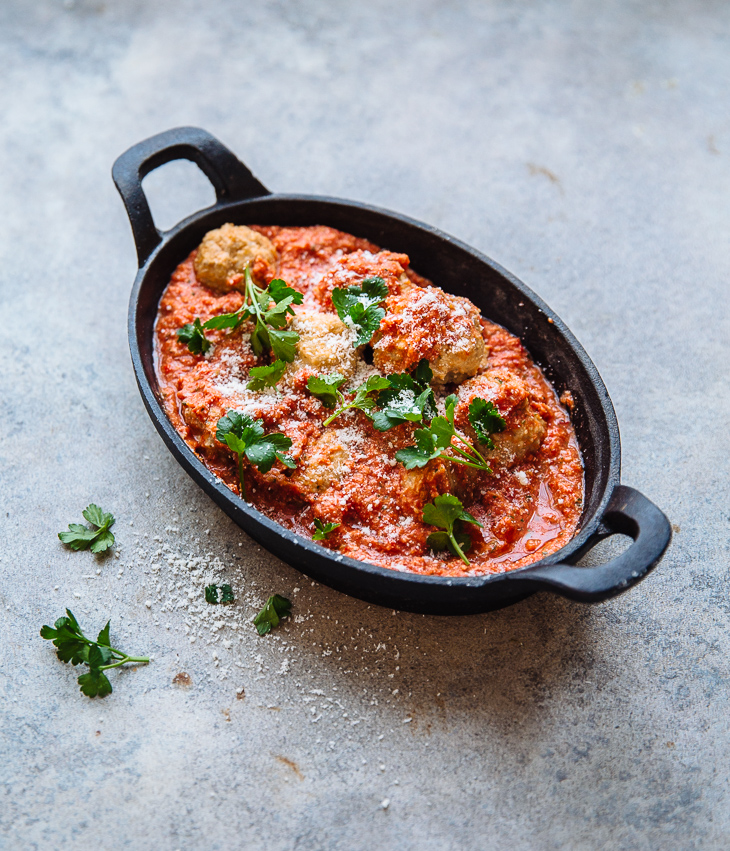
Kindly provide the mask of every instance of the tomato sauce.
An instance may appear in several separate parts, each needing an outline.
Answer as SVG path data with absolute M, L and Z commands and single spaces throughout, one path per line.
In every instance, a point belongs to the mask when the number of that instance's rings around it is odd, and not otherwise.
M 236 456 L 215 439 L 217 420 L 232 409 L 262 420 L 266 432 L 281 432 L 293 440 L 289 453 L 298 466 L 290 471 L 278 462 L 267 474 L 246 463 L 246 498 L 270 518 L 304 537 L 312 538 L 315 520 L 339 524 L 320 544 L 349 557 L 401 571 L 456 576 L 499 573 L 534 562 L 564 546 L 576 532 L 583 504 L 583 466 L 568 412 L 516 336 L 480 317 L 471 303 L 446 294 L 409 268 L 408 256 L 385 251 L 363 239 L 325 227 L 280 228 L 250 226 L 273 243 L 277 258 L 275 274 L 304 295 L 291 326 L 301 334 L 297 357 L 276 387 L 257 392 L 246 389 L 249 369 L 271 361 L 255 355 L 250 344 L 251 322 L 235 330 L 207 330 L 212 347 L 205 355 L 192 353 L 177 338 L 178 329 L 190 322 L 237 310 L 244 301 L 239 290 L 219 291 L 200 282 L 195 270 L 195 251 L 177 267 L 160 301 L 155 331 L 158 382 L 165 410 L 179 433 L 207 467 L 235 492 L 239 492 Z M 347 329 L 339 329 L 330 298 L 333 285 L 357 284 L 365 275 L 377 275 L 388 283 L 387 317 L 397 345 L 398 311 L 410 297 L 408 347 L 385 352 L 385 356 L 418 358 L 422 339 L 431 359 L 441 344 L 445 371 L 459 370 L 464 331 L 452 331 L 477 316 L 479 369 L 463 380 L 433 387 L 442 413 L 444 397 L 455 392 L 464 400 L 476 394 L 492 400 L 508 424 L 488 458 L 493 473 L 475 472 L 440 458 L 420 470 L 408 471 L 395 458 L 396 451 L 414 444 L 414 432 L 421 424 L 404 423 L 384 432 L 377 431 L 363 412 L 351 409 L 325 427 L 322 423 L 333 413 L 306 389 L 308 377 L 340 371 L 349 381 L 341 388 L 347 397 L 369 376 L 379 372 L 370 348 L 354 350 Z M 435 528 L 422 522 L 423 505 L 444 493 L 455 493 L 481 526 L 464 524 L 471 539 L 467 565 L 449 551 L 433 552 L 425 541 Z M 468 422 L 458 406 L 456 426 L 468 433 Z M 413 331 L 413 316 L 423 315 L 422 326 Z M 453 310 L 454 321 L 444 323 L 443 310 Z

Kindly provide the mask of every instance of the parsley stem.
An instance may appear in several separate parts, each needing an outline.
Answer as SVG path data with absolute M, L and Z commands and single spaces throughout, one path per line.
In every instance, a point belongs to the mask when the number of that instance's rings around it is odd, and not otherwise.
M 245 486 L 243 468 L 243 453 L 238 453 L 238 466 L 239 478 L 240 486 L 241 498 L 245 500 L 246 498 Z
M 250 300 L 258 321 L 265 327 L 265 323 L 261 315 L 260 308 L 256 294 L 254 291 L 258 289 L 253 283 L 249 264 L 245 269 L 246 293 L 247 296 Z M 263 292 L 260 289 L 259 292 Z
M 469 567 L 470 564 L 464 553 L 458 543 L 452 531 L 448 531 L 447 533 L 453 546 L 461 560 Z
M 322 423 L 324 427 L 328 426 L 332 421 L 345 411 L 354 407 L 355 407 L 354 402 L 343 405 Z M 338 392 L 337 394 L 341 402 L 344 401 L 344 396 Z
M 137 657 L 120 654 L 124 657 L 115 663 L 99 667 L 99 670 L 106 670 L 124 665 L 125 664 L 134 662 L 147 664 L 150 661 L 148 657 Z M 121 653 L 120 651 L 110 648 L 114 653 Z

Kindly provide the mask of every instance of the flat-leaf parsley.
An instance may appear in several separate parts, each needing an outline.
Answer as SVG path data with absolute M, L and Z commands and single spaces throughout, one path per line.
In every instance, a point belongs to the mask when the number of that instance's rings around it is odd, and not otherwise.
M 72 612 L 66 608 L 66 616 L 57 619 L 53 627 L 43 625 L 40 631 L 41 638 L 51 640 L 56 648 L 58 658 L 73 665 L 86 664 L 89 668 L 89 672 L 78 677 L 78 682 L 82 693 L 90 697 L 104 697 L 112 692 L 112 685 L 104 671 L 132 662 L 144 664 L 149 663 L 149 658 L 132 656 L 110 646 L 110 621 L 100 632 L 95 642 L 85 636 Z
M 92 503 L 82 512 L 83 516 L 94 528 L 90 529 L 80 524 L 69 524 L 69 530 L 58 533 L 59 539 L 73 550 L 82 550 L 89 549 L 95 553 L 101 553 L 105 551 L 115 543 L 115 535 L 109 530 L 116 520 L 112 514 L 103 512 L 100 507 Z
M 241 497 L 246 498 L 243 468 L 243 460 L 244 456 L 263 473 L 268 473 L 278 458 L 287 468 L 296 468 L 294 460 L 284 452 L 292 446 L 292 439 L 281 433 L 265 434 L 262 419 L 253 420 L 249 415 L 230 409 L 225 416 L 220 418 L 217 423 L 216 439 L 230 448 L 238 457 L 238 467 Z
M 469 562 L 464 553 L 470 549 L 472 545 L 471 537 L 463 530 L 463 523 L 467 522 L 482 526 L 472 515 L 465 511 L 461 502 L 458 498 L 450 494 L 445 494 L 436 497 L 432 503 L 424 505 L 423 512 L 423 522 L 445 530 L 429 534 L 426 542 L 433 550 L 440 551 L 448 548 L 468 566 Z
M 280 619 L 289 615 L 292 603 L 287 599 L 277 594 L 270 596 L 262 609 L 253 620 L 255 626 L 260 636 L 265 635 L 279 624 Z
M 354 328 L 357 333 L 357 337 L 353 344 L 355 348 L 365 344 L 369 343 L 385 315 L 385 311 L 380 305 L 388 295 L 388 287 L 382 278 L 375 276 L 364 279 L 359 286 L 351 286 L 345 289 L 335 288 L 332 293 L 332 301 L 340 319 L 348 326 Z
M 325 540 L 330 533 L 341 525 L 339 522 L 324 522 L 317 518 L 314 521 L 315 531 L 312 536 L 312 540 L 317 541 Z

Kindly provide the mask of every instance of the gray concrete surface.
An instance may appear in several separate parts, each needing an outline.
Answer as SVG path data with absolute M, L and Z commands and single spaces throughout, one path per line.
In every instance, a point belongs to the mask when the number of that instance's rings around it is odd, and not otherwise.
M 717 2 L 416 2 L 254 2 L 7 0 L 0 7 L 1 399 L 0 462 L 0 848 L 183 849 L 721 849 L 730 846 L 728 683 L 728 421 L 730 233 L 730 6 Z M 128 225 L 108 172 L 115 156 L 142 137 L 184 123 L 202 125 L 228 143 L 270 189 L 348 197 L 409 213 L 482 249 L 535 288 L 569 324 L 595 360 L 616 405 L 623 438 L 623 479 L 663 507 L 675 525 L 674 545 L 650 579 L 622 598 L 588 607 L 543 594 L 498 613 L 452 620 L 380 610 L 316 585 L 259 549 L 204 496 L 171 458 L 145 414 L 135 387 L 126 342 L 126 304 L 136 265 Z M 114 695 L 94 702 L 79 694 L 73 673 L 37 635 L 68 604 L 91 630 L 112 617 L 112 635 L 124 649 L 153 654 L 152 665 L 114 673 Z M 165 227 L 206 202 L 211 192 L 193 166 L 168 166 L 145 181 L 159 221 Z M 92 499 L 116 514 L 117 555 L 107 559 L 65 551 L 55 537 Z M 259 639 L 249 624 L 257 604 L 274 591 L 292 597 L 297 617 L 269 638 Z M 210 576 L 229 579 L 239 595 L 233 611 L 204 610 L 199 591 Z

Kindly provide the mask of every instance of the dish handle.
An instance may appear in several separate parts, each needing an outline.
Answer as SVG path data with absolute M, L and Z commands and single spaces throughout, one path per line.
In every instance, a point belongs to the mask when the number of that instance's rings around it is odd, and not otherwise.
M 141 268 L 164 236 L 156 227 L 142 185 L 143 178 L 159 166 L 178 159 L 187 159 L 197 164 L 211 182 L 215 190 L 217 201 L 240 201 L 271 194 L 229 149 L 205 130 L 195 127 L 178 127 L 153 136 L 136 144 L 117 158 L 112 169 L 112 177 L 124 203 L 130 222 Z
M 619 484 L 615 489 L 602 520 L 603 529 L 589 542 L 588 549 L 607 537 L 617 533 L 630 536 L 634 540 L 630 547 L 606 564 L 596 567 L 581 567 L 562 563 L 525 569 L 508 575 L 511 580 L 525 583 L 532 590 L 548 590 L 580 602 L 598 602 L 612 597 L 627 590 L 646 576 L 661 559 L 671 540 L 671 528 L 667 517 L 646 497 L 635 489 Z

